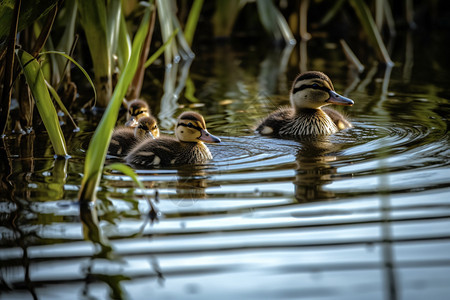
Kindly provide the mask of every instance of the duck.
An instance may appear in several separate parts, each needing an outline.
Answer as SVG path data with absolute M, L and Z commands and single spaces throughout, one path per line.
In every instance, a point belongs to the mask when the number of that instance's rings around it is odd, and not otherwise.
M 108 149 L 108 154 L 116 156 L 124 156 L 131 150 L 134 145 L 143 140 L 148 138 L 153 139 L 158 138 L 160 134 L 156 119 L 152 116 L 147 116 L 139 118 L 138 124 L 135 128 L 126 126 L 122 126 L 114 129 Z
M 262 135 L 275 137 L 300 138 L 307 136 L 328 135 L 333 134 L 341 130 L 352 127 L 352 125 L 341 113 L 326 106 L 331 104 L 347 106 L 352 106 L 354 101 L 336 93 L 330 78 L 324 73 L 317 71 L 308 71 L 297 76 L 294 81 L 290 93 L 290 106 L 280 108 L 263 119 L 256 128 L 256 132 Z
M 130 127 L 134 127 L 138 126 L 138 120 L 143 117 L 147 117 L 151 116 L 151 111 L 148 105 L 144 100 L 140 99 L 134 99 L 128 103 L 127 116 L 127 120 L 125 124 L 125 126 Z
M 126 163 L 132 166 L 146 167 L 184 165 L 189 164 L 201 164 L 205 163 L 213 158 L 211 153 L 208 148 L 204 143 L 220 143 L 221 140 L 207 131 L 204 119 L 201 114 L 191 111 L 186 111 L 178 116 L 175 131 L 175 138 L 168 136 L 161 137 L 153 140 L 148 139 L 141 142 L 132 149 L 125 158 Z

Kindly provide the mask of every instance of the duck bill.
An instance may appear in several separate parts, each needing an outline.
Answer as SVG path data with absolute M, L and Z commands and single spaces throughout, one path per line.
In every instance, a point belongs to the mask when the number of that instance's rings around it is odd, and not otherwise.
M 148 131 L 147 133 L 146 131 L 145 137 L 148 138 L 155 139 L 156 137 L 151 133 L 153 132 Z
M 125 124 L 125 126 L 130 127 L 137 127 L 138 123 L 138 121 L 135 117 L 131 117 Z
M 332 104 L 348 106 L 352 106 L 354 103 L 354 101 L 350 99 L 340 95 L 337 93 L 333 91 L 329 91 L 330 98 L 326 101 L 327 103 Z
M 201 135 L 198 139 L 201 141 L 209 143 L 219 143 L 221 142 L 220 138 L 217 137 L 209 133 L 207 130 L 201 129 Z

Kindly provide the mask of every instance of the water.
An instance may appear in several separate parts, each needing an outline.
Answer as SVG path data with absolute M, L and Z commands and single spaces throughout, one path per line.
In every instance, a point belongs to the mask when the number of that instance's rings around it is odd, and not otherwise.
M 355 100 L 355 106 L 344 109 L 355 127 L 320 140 L 300 141 L 266 138 L 252 134 L 252 127 L 258 120 L 279 105 L 286 105 L 290 82 L 298 71 L 298 48 L 284 58 L 281 52 L 261 52 L 259 47 L 223 46 L 196 50 L 197 57 L 190 67 L 190 79 L 195 85 L 198 102 L 181 97 L 177 104 L 198 110 L 205 116 L 210 133 L 220 135 L 223 143 L 208 146 L 215 157 L 210 165 L 137 171 L 146 189 L 137 189 L 129 177 L 108 170 L 102 178 L 96 207 L 80 207 L 77 198 L 83 171 L 84 155 L 98 118 L 80 114 L 76 117 L 82 131 L 68 134 L 67 143 L 72 157 L 68 160 L 55 160 L 46 135 L 10 136 L 5 139 L 7 152 L 3 147 L 1 185 L 1 299 L 104 299 L 108 297 L 138 299 L 339 299 L 446 299 L 450 291 L 450 186 L 448 118 L 449 112 L 448 64 L 435 65 L 430 57 L 423 56 L 422 40 L 416 40 L 413 53 L 394 52 L 393 58 L 396 63 L 390 74 L 383 66 L 370 66 L 360 77 L 354 77 L 337 49 L 326 48 L 321 40 L 309 44 L 308 69 L 319 69 L 329 74 L 337 90 Z M 167 134 L 176 112 L 168 99 L 152 106 Z M 149 198 L 159 212 L 157 221 L 151 223 Z M 445 57 L 444 46 L 431 45 L 437 59 Z M 147 99 L 162 98 L 150 85 L 145 91 Z

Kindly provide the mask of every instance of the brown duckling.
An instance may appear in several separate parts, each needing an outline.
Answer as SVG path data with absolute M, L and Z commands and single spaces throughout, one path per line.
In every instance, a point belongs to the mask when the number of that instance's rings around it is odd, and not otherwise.
M 127 121 L 124 126 L 131 127 L 136 127 L 138 124 L 138 120 L 143 117 L 147 117 L 151 115 L 151 112 L 149 107 L 147 103 L 144 101 L 140 99 L 137 99 L 130 101 L 128 105 L 127 116 Z
M 212 159 L 212 155 L 207 147 L 203 142 L 210 143 L 220 143 L 220 139 L 211 134 L 207 131 L 204 119 L 201 115 L 195 112 L 184 112 L 178 118 L 175 133 L 176 139 L 169 137 L 163 137 L 153 140 L 145 140 L 134 147 L 125 158 L 127 163 L 134 166 L 141 166 L 145 167 L 158 166 L 165 166 L 185 164 L 200 164 Z
M 315 71 L 310 71 L 301 74 L 294 80 L 290 94 L 291 107 L 283 107 L 272 113 L 263 120 L 256 129 L 257 132 L 263 135 L 279 137 L 290 137 L 292 138 L 310 135 L 327 135 L 335 133 L 339 130 L 352 127 L 351 123 L 345 119 L 343 115 L 332 109 L 323 106 L 331 104 L 350 106 L 354 104 L 353 100 L 342 96 L 336 93 L 331 81 L 328 76 L 321 72 Z
M 139 118 L 138 125 L 134 128 L 125 126 L 116 128 L 113 133 L 108 150 L 108 155 L 120 156 L 124 156 L 139 142 L 147 138 L 153 139 L 158 138 L 160 134 L 156 119 L 151 116 L 147 116 Z

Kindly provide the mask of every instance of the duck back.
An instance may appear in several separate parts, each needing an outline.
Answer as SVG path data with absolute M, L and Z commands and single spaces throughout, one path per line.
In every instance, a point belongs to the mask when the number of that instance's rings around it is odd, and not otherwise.
M 204 163 L 213 158 L 208 148 L 201 142 L 196 143 L 186 142 L 181 142 L 175 139 L 168 137 L 162 137 L 155 140 L 145 140 L 132 149 L 125 159 L 128 164 L 136 166 L 150 167 L 153 166 L 165 166 L 187 164 L 193 164 Z
M 116 156 L 125 156 L 132 148 L 132 147 L 138 143 L 138 139 L 135 136 L 134 132 L 134 128 L 128 127 L 120 127 L 115 129 L 112 136 L 108 149 L 108 154 Z

